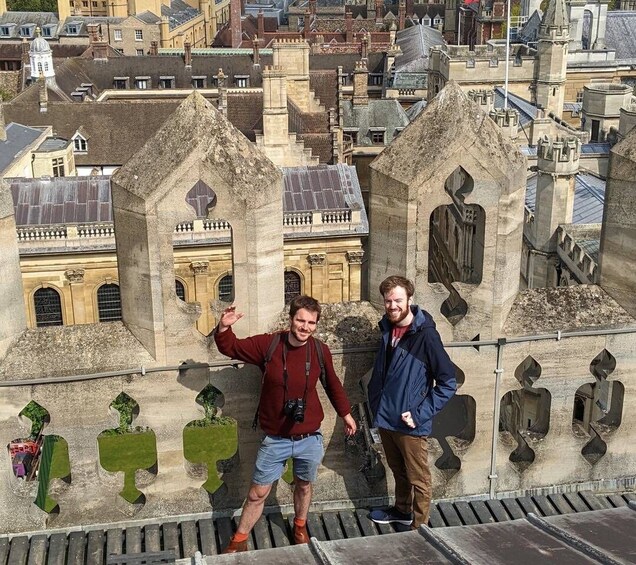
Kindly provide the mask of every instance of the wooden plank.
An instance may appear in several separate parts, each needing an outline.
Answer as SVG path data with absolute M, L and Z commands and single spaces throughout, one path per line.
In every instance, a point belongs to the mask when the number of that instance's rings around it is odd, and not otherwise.
M 579 494 L 575 492 L 576 493 L 565 493 L 564 495 L 565 499 L 569 502 L 576 512 L 582 512 L 589 511 L 587 504 L 583 501 Z
M 503 522 L 508 521 L 511 519 L 505 508 L 502 503 L 499 499 L 486 500 L 485 503 L 486 505 L 494 517 L 496 522 Z
M 137 554 L 142 552 L 142 531 L 141 526 L 130 526 L 125 529 L 125 554 Z
M 44 565 L 46 561 L 48 538 L 47 534 L 39 534 L 31 537 L 30 542 L 30 547 L 27 564 L 29 565 Z
M 201 544 L 201 550 L 203 555 L 207 555 L 209 556 L 218 554 L 218 549 L 216 543 L 215 533 L 213 520 L 209 518 L 198 520 L 199 533 Z
M 538 516 L 541 516 L 541 512 L 530 496 L 517 497 L 517 501 L 526 516 L 528 513 L 533 513 Z
M 579 494 L 584 501 L 590 508 L 592 510 L 596 510 L 607 509 L 612 507 L 607 500 L 603 500 L 602 498 L 597 496 L 592 493 L 588 492 L 580 492 Z
M 575 512 L 562 494 L 549 494 L 548 497 L 549 501 L 554 505 L 557 510 L 559 514 L 567 514 Z
M 490 512 L 484 501 L 480 500 L 476 500 L 469 503 L 478 520 L 480 524 L 493 523 L 496 521 Z
M 525 515 L 523 511 L 519 505 L 516 499 L 512 498 L 501 499 L 501 501 L 504 507 L 513 520 L 516 519 L 521 519 L 525 517 Z
M 436 504 L 432 504 L 430 508 L 429 521 L 428 525 L 432 528 L 441 527 L 445 527 L 446 525 L 442 516 L 438 509 Z
M 553 516 L 558 514 L 554 507 L 552 505 L 547 497 L 542 495 L 538 495 L 533 497 L 532 498 L 534 502 L 539 509 L 543 516 Z
M 219 543 L 221 551 L 229 544 L 232 533 L 233 535 L 232 520 L 228 517 L 223 517 L 216 520 L 216 529 L 218 533 L 219 539 Z
M 336 512 L 322 512 L 322 519 L 328 540 L 337 540 L 344 539 L 345 536 L 342 529 L 338 515 Z
M 253 531 L 248 534 L 247 545 L 247 549 L 248 551 L 256 549 L 253 540 Z M 231 519 L 232 527 L 232 532 L 236 532 L 238 528 L 240 520 L 240 517 L 235 517 Z
M 5 565 L 8 557 L 10 543 L 8 537 L 2 537 L 0 540 L 0 565 Z
M 176 558 L 180 558 L 179 536 L 178 529 L 178 524 L 175 522 L 167 522 L 162 524 L 163 551 L 168 551 L 172 550 Z
M 319 514 L 309 513 L 307 520 L 307 527 L 310 537 L 315 537 L 319 541 L 327 541 L 327 537 Z
M 149 524 L 144 526 L 143 532 L 144 550 L 146 552 L 157 552 L 161 551 L 161 532 L 159 524 Z
M 475 525 L 479 523 L 479 522 L 468 502 L 464 501 L 458 501 L 454 503 L 455 509 L 463 523 L 466 525 Z
M 369 517 L 369 511 L 365 509 L 356 509 L 355 514 L 363 537 L 377 535 L 377 531 L 376 526 Z
M 457 512 L 451 503 L 445 502 L 439 502 L 437 506 L 443 518 L 445 523 L 449 526 L 461 526 L 462 522 Z
M 63 533 L 54 533 L 49 538 L 49 545 L 47 561 L 47 565 L 64 565 L 66 560 L 66 552 L 67 536 Z
M 182 549 L 182 558 L 186 559 L 189 558 L 194 558 L 196 552 L 199 551 L 197 536 L 196 522 L 192 520 L 180 522 Z
M 29 538 L 26 536 L 16 536 L 11 539 L 7 565 L 26 565 L 29 548 Z
M 256 549 L 268 549 L 273 547 L 272 540 L 269 531 L 267 520 L 265 516 L 261 516 L 254 526 L 252 533 L 254 541 L 254 545 Z
M 112 529 L 108 529 L 106 533 L 106 557 L 113 555 L 121 555 L 123 548 L 123 530 L 114 528 Z
M 623 497 L 617 494 L 612 494 L 607 497 L 614 507 L 618 507 L 616 508 L 627 506 L 627 502 L 623 499 Z
M 267 517 L 272 535 L 272 539 L 274 547 L 285 547 L 291 545 L 286 521 L 280 512 L 276 512 L 267 515 Z
M 68 544 L 67 565 L 84 565 L 85 561 L 85 543 L 86 545 L 85 533 L 81 531 L 74 531 L 69 534 L 68 539 Z
M 361 536 L 361 534 L 357 519 L 353 511 L 348 510 L 344 510 L 339 512 L 339 516 L 342 526 L 344 535 L 347 539 L 359 537 Z
M 87 565 L 103 565 L 105 558 L 104 552 L 105 538 L 105 533 L 101 530 L 93 530 L 88 532 L 87 537 L 87 542 L 86 561 Z

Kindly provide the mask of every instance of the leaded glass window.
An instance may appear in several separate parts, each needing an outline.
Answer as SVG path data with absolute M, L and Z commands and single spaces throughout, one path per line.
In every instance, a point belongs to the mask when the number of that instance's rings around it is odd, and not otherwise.
M 220 300 L 226 302 L 232 302 L 234 299 L 233 274 L 228 274 L 221 279 L 218 284 L 218 295 Z
M 120 290 L 118 284 L 104 284 L 97 290 L 97 295 L 99 322 L 117 321 L 122 319 L 120 295 Z
M 289 303 L 293 298 L 301 294 L 301 281 L 300 277 L 296 272 L 292 271 L 286 271 L 284 275 L 285 303 Z
M 54 289 L 49 287 L 38 289 L 34 295 L 34 302 L 36 321 L 36 326 L 39 327 L 63 325 L 61 301 L 60 294 Z

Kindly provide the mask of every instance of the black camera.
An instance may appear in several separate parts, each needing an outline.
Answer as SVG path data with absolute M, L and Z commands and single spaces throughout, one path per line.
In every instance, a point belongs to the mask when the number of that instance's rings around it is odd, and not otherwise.
M 303 422 L 305 415 L 305 402 L 303 398 L 298 398 L 294 399 L 290 399 L 285 401 L 283 409 L 286 416 L 296 422 Z

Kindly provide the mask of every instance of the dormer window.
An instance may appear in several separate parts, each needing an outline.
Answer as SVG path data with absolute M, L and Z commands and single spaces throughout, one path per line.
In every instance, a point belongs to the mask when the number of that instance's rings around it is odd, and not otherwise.
M 30 25 L 25 25 L 27 26 L 21 26 L 19 32 L 19 33 L 21 37 L 25 37 L 27 38 L 32 36 L 33 32 L 34 26 Z
M 5 37 L 9 37 L 11 34 L 11 27 L 9 26 L 0 26 L 0 36 Z
M 175 84 L 175 77 L 173 76 L 160 76 L 159 79 L 159 88 L 166 89 L 170 89 L 174 88 Z
M 66 30 L 69 35 L 78 35 L 79 33 L 80 24 L 76 23 L 70 23 L 66 25 Z
M 87 153 L 87 141 L 80 133 L 76 133 L 72 140 L 74 145 L 73 148 L 74 153 Z
M 53 35 L 53 31 L 55 26 L 47 25 L 48 26 L 43 26 L 42 31 L 43 38 L 44 37 L 52 37 Z
M 236 87 L 243 88 L 248 88 L 249 86 L 249 75 L 235 75 L 234 80 L 235 78 L 235 83 Z
M 438 26 L 442 23 L 442 19 L 438 16 L 436 16 L 433 21 L 434 26 Z

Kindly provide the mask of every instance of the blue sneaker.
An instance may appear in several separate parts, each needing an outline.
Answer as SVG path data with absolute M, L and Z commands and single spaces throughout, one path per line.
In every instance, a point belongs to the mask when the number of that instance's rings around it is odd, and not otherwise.
M 409 526 L 412 524 L 413 520 L 412 514 L 408 513 L 404 513 L 393 507 L 383 509 L 376 509 L 370 512 L 369 517 L 373 522 L 380 524 L 398 523 L 405 526 Z

